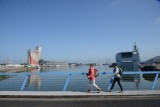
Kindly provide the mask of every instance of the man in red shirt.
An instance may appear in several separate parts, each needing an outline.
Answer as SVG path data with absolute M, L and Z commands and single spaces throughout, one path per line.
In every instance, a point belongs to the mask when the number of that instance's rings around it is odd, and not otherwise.
M 93 64 L 90 64 L 90 68 L 88 72 L 89 76 L 88 77 L 90 81 L 90 87 L 88 91 L 90 92 L 92 88 L 93 87 L 94 87 L 98 90 L 99 94 L 101 90 L 95 83 L 95 69 Z

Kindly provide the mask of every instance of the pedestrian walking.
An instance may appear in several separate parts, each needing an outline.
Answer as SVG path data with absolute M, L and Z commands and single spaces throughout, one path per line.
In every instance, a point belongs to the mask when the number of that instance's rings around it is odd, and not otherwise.
M 97 86 L 99 85 L 96 85 L 95 80 L 96 82 L 96 78 L 95 75 L 97 71 L 97 69 L 95 69 L 93 64 L 90 64 L 90 67 L 88 73 L 88 78 L 90 81 L 89 82 L 90 86 L 88 90 L 89 93 L 93 88 L 94 86 L 97 90 L 99 94 L 101 90 L 102 89 Z
M 111 92 L 116 82 L 118 82 L 118 84 L 121 90 L 120 92 L 123 92 L 123 89 L 120 81 L 121 79 L 120 70 L 117 65 L 116 63 L 112 63 L 112 67 L 114 68 L 113 73 L 112 77 L 113 75 L 114 77 L 110 90 L 108 91 Z

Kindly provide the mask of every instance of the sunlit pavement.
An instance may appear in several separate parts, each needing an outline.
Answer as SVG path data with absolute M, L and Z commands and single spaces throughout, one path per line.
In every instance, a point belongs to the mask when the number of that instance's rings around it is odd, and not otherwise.
M 102 96 L 104 97 L 109 96 L 141 96 L 156 95 L 160 95 L 160 90 L 144 90 L 138 91 L 132 90 L 134 91 L 125 91 L 122 93 L 121 93 L 118 91 L 106 92 L 102 91 L 99 93 L 95 91 L 93 92 L 88 93 L 88 92 L 72 91 L 0 91 L 0 98 L 15 97 L 15 98 L 18 97 L 18 98 L 20 97 L 24 98 L 28 97 L 31 98 L 36 97 L 45 98 L 50 97 L 48 98 L 55 97 L 63 97 L 61 98 L 68 97 L 66 98 L 71 97 L 85 97 Z
M 107 92 L 103 92 L 99 93 L 93 92 L 95 93 L 79 92 L 35 92 L 31 91 L 31 92 L 7 91 L 0 91 L 0 107 L 91 107 L 89 106 L 94 107 L 159 107 L 160 105 L 160 91 L 158 90 L 152 91 L 150 90 L 146 91 L 148 90 L 144 91 L 125 91 L 122 93 L 117 92 L 119 91 Z

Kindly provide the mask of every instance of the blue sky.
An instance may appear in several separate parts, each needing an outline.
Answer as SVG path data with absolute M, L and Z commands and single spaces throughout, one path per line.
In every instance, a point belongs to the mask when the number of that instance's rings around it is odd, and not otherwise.
M 132 51 L 133 47 L 133 43 L 136 42 L 139 49 L 141 59 L 144 60 L 160 55 L 160 2 L 157 0 L 0 0 L 0 63 L 12 60 L 13 63 L 19 63 L 17 62 L 27 61 L 27 49 L 33 49 L 37 46 L 42 46 L 42 58 L 47 60 L 51 60 L 73 62 L 109 61 L 111 62 L 115 60 L 116 53 L 124 51 Z

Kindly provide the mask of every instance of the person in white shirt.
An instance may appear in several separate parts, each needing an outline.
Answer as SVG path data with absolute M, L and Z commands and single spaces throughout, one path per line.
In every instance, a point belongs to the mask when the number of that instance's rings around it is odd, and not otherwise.
M 119 68 L 118 68 L 116 63 L 112 63 L 113 68 L 114 68 L 112 77 L 113 75 L 114 77 L 114 81 L 113 79 L 112 85 L 109 91 L 110 92 L 111 92 L 117 80 L 119 86 L 121 90 L 120 92 L 123 92 L 123 90 L 122 86 L 120 82 L 121 77 L 119 73 Z

